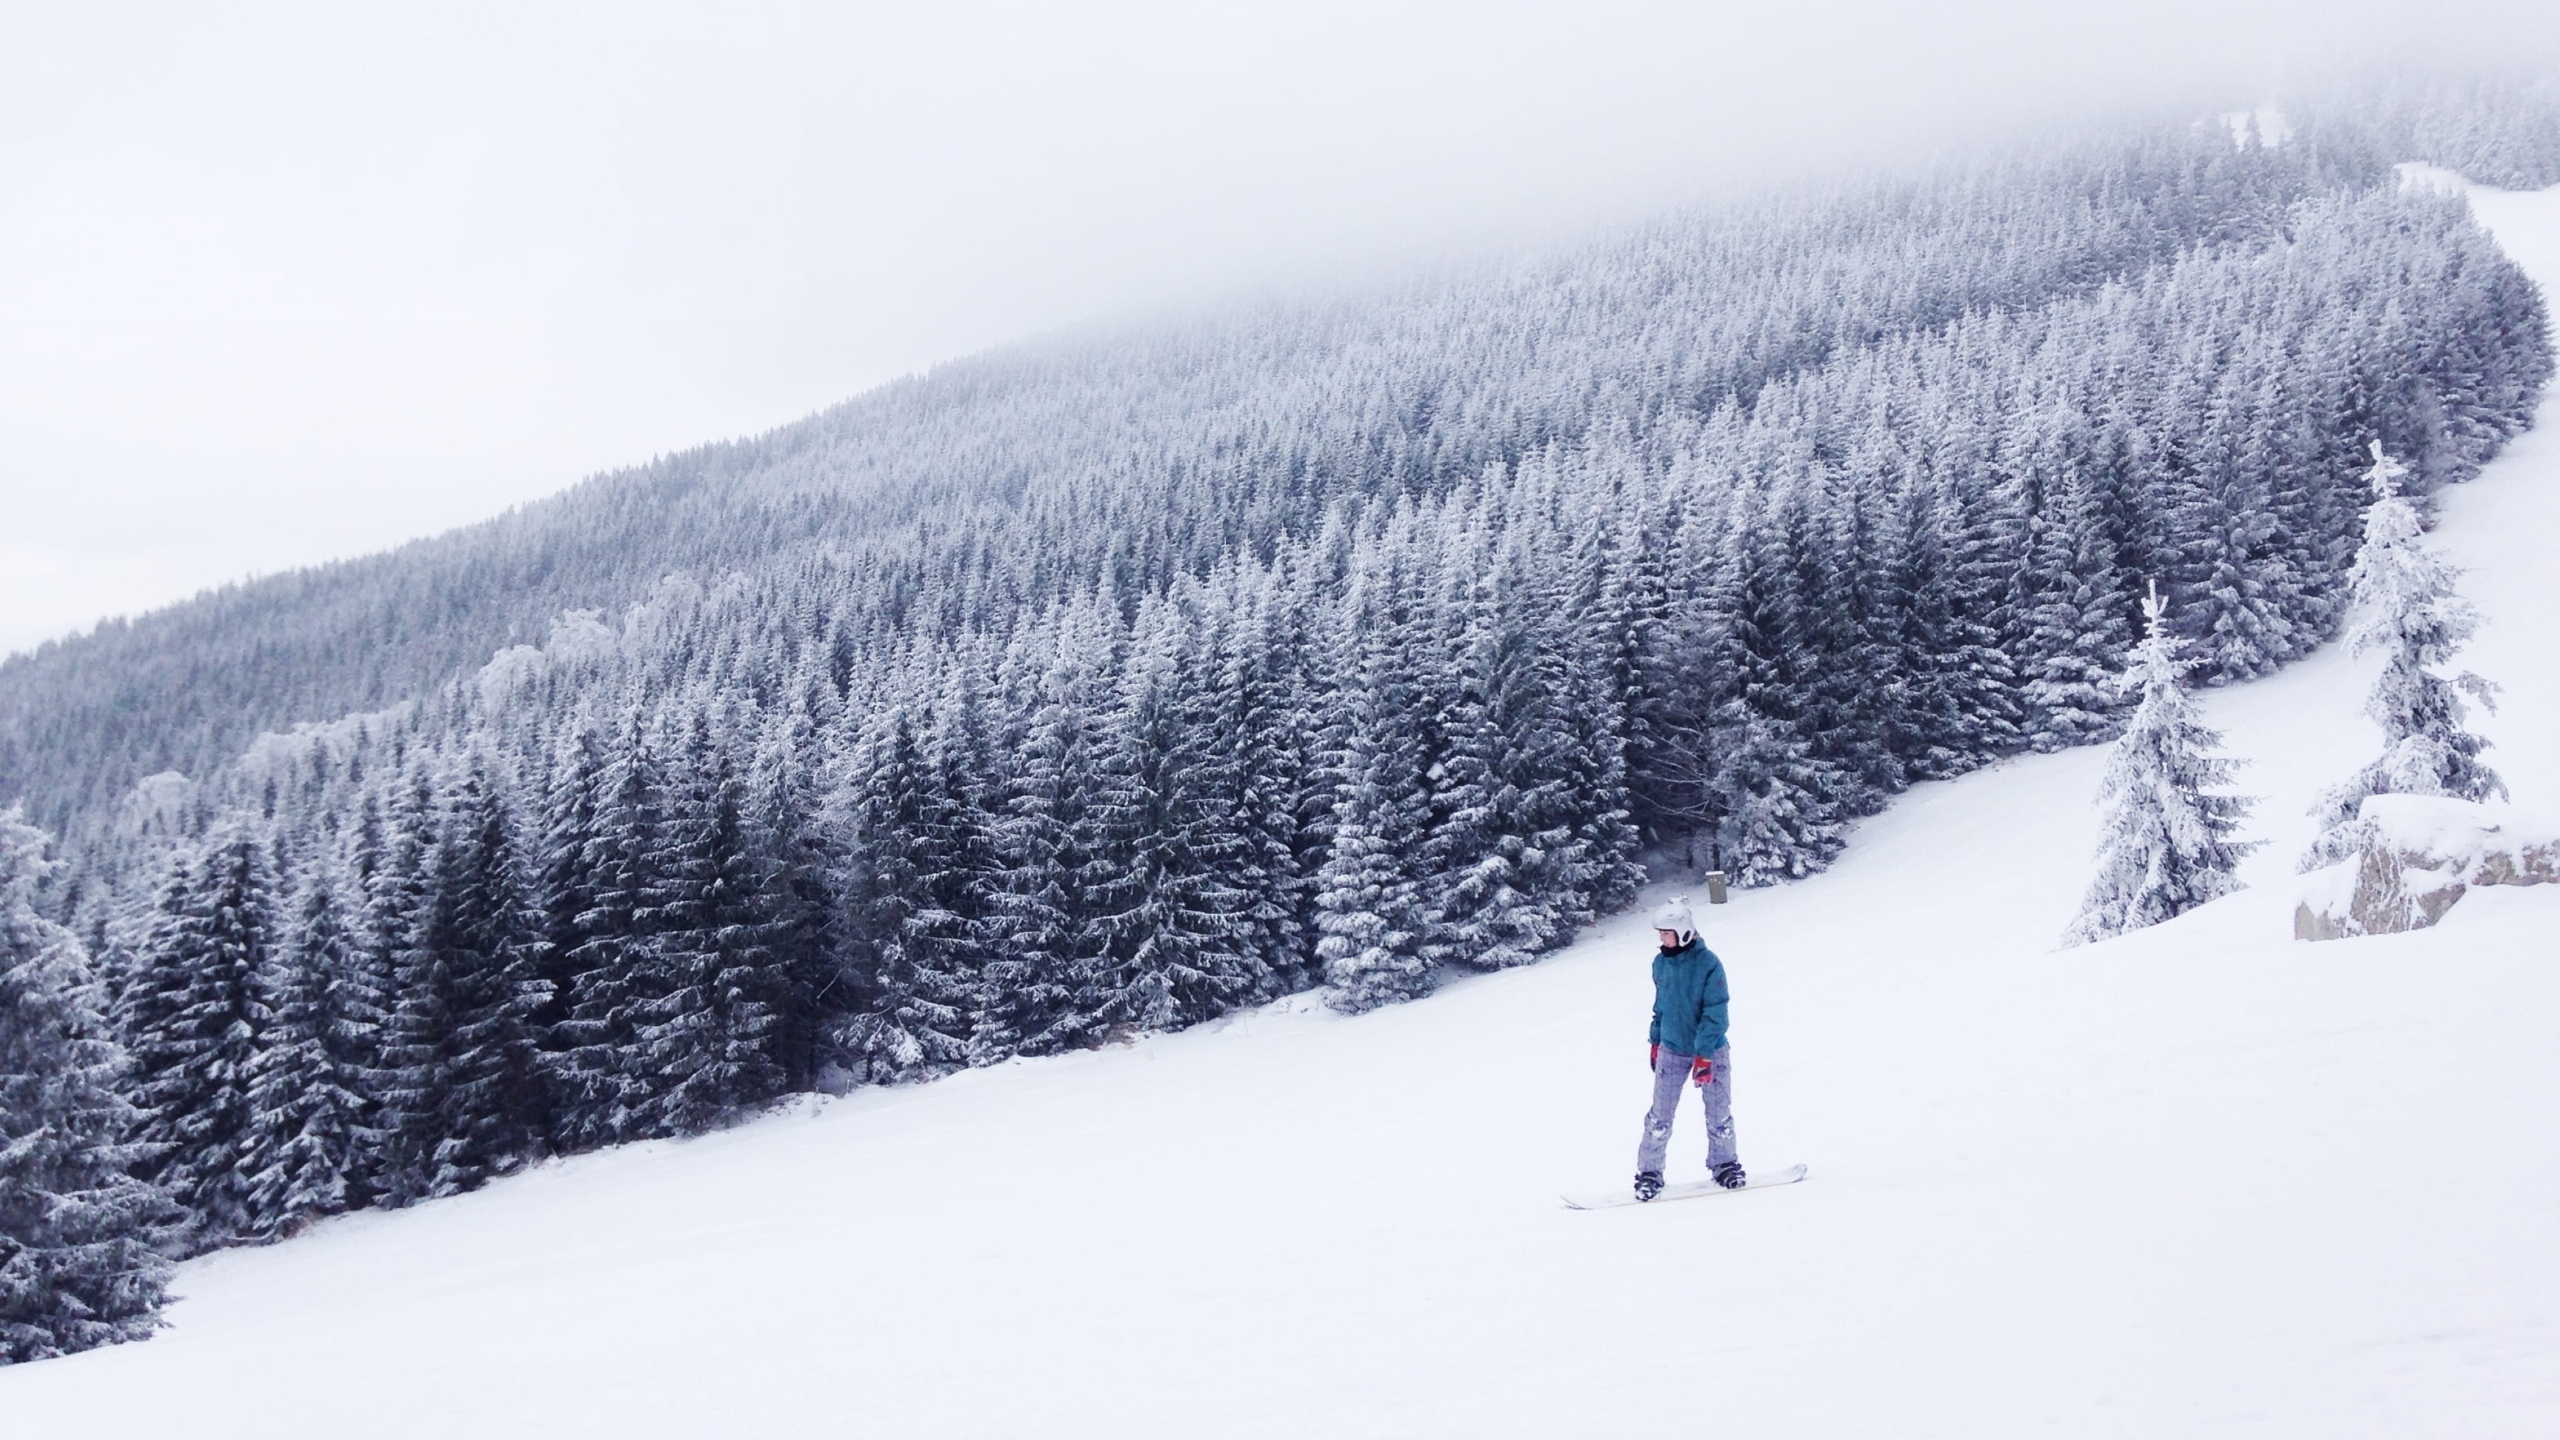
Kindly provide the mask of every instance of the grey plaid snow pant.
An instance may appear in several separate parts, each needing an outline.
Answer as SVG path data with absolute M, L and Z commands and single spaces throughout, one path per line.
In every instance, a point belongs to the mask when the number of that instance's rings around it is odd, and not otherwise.
M 1645 1118 L 1637 1165 L 1639 1173 L 1662 1171 L 1681 1091 L 1690 1074 L 1694 1058 L 1665 1048 L 1659 1052 L 1654 1068 L 1652 1102 Z M 1712 1064 L 1712 1079 L 1700 1088 L 1709 1140 L 1707 1164 L 1711 1168 L 1738 1158 L 1731 1114 L 1729 1047 L 1721 1047 L 1708 1057 Z

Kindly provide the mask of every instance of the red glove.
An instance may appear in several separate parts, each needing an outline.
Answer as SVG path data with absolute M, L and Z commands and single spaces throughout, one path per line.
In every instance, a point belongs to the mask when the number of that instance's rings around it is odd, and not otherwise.
M 1690 1078 L 1697 1085 L 1702 1088 L 1712 1084 L 1714 1077 L 1714 1063 L 1710 1058 L 1702 1056 L 1694 1059 L 1691 1067 Z
M 1659 1043 L 1654 1043 L 1649 1048 L 1648 1069 L 1649 1073 L 1658 1067 L 1658 1060 L 1660 1048 Z

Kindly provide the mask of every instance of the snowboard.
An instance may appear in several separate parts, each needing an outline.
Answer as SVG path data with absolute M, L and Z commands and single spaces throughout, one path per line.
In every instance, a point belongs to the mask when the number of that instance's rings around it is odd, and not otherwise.
M 1651 1202 L 1639 1201 L 1630 1187 L 1603 1193 L 1562 1196 L 1563 1202 L 1569 1209 L 1582 1210 L 1663 1203 L 1702 1196 L 1726 1194 L 1790 1184 L 1804 1179 L 1808 1173 L 1806 1164 L 1797 1164 L 1783 1169 L 1761 1173 L 1746 1172 L 1746 1184 L 1736 1191 L 1728 1191 L 1709 1178 L 1667 1185 Z

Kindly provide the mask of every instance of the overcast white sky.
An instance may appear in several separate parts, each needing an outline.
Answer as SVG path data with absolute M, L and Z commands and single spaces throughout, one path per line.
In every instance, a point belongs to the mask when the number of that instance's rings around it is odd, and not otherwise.
M 705 4 L 0 4 L 0 652 L 246 576 L 373 550 L 485 516 L 650 454 L 770 427 L 932 362 L 1083 318 L 1587 230 L 1798 167 L 1839 168 L 2142 100 L 2243 98 L 2302 71 L 2412 49 L 2552 44 L 2551 5 L 2380 3 L 1951 4 L 1481 3 Z

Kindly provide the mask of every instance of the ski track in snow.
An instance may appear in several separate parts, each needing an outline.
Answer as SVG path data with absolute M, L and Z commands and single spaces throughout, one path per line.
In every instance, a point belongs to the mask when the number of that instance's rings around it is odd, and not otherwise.
M 1432 1000 L 1345 1021 L 1302 998 L 1181 1035 L 806 1106 L 727 1134 L 580 1157 L 413 1211 L 348 1217 L 284 1245 L 189 1263 L 162 1338 L 0 1372 L 0 1436 L 1591 1435 L 1685 1429 L 1839 1435 L 2560 1434 L 2560 888 L 2474 892 L 2434 931 L 2311 946 L 2288 939 L 2305 806 L 2378 743 L 2356 712 L 2368 670 L 2336 650 L 2206 701 L 2259 804 L 2249 890 L 2156 929 L 2076 952 L 2052 948 L 2087 878 L 2100 750 L 2024 759 L 1913 792 L 1865 827 L 1830 874 L 1702 913 L 1734 980 L 1737 1119 L 1745 1164 L 1811 1163 L 1809 1182 L 1712 1204 L 1570 1213 L 1555 1195 L 1624 1178 L 1638 1137 L 1650 944 L 1640 909 L 1535 968 L 1462 981 Z M 2466 662 L 2506 686 L 2491 755 L 2525 810 L 2560 814 L 2560 398 L 2479 480 L 2446 496 L 2439 533 L 2489 622 Z M 2560 296 L 2560 193 L 2474 192 L 2478 212 L 2551 294 Z M 1673 1179 L 1702 1169 L 1695 1109 L 1674 1141 Z

